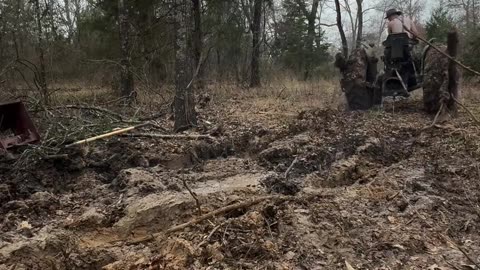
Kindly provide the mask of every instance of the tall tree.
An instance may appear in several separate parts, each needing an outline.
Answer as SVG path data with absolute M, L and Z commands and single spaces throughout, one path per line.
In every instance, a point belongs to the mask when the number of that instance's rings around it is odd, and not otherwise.
M 35 6 L 35 17 L 37 29 L 37 34 L 38 42 L 36 48 L 38 52 L 39 63 L 40 69 L 36 75 L 36 82 L 37 86 L 40 90 L 43 98 L 43 100 L 47 105 L 49 102 L 49 94 L 47 85 L 46 74 L 45 54 L 44 41 L 44 30 L 42 22 L 42 18 L 44 13 L 41 7 L 39 0 L 35 0 L 34 4 Z
M 320 0 L 313 0 L 310 10 L 308 10 L 306 4 L 304 0 L 296 0 L 296 2 L 299 6 L 303 13 L 307 22 L 307 31 L 306 46 L 307 54 L 305 54 L 305 67 L 304 78 L 305 80 L 309 78 L 313 64 L 314 56 L 314 44 L 316 36 L 316 22 L 318 9 Z
M 134 98 L 134 81 L 133 74 L 131 68 L 131 59 L 130 24 L 129 18 L 130 16 L 129 12 L 130 6 L 129 0 L 118 0 L 118 20 L 120 41 L 120 45 L 121 53 L 122 57 L 120 63 L 121 68 L 120 73 L 120 92 L 122 96 L 127 97 L 131 100 Z
M 308 6 L 304 1 L 296 0 L 284 0 L 282 6 L 285 12 L 281 19 L 276 25 L 276 38 L 271 49 L 274 56 L 279 58 L 286 67 L 302 73 L 303 80 L 311 77 L 315 69 L 325 64 L 329 59 L 328 50 L 329 44 L 324 43 L 324 32 L 321 27 L 317 27 L 319 1 L 312 2 L 312 6 Z
M 204 74 L 202 65 L 201 60 L 202 62 L 203 39 L 202 22 L 202 0 L 192 0 L 193 4 L 194 29 L 193 38 L 193 46 L 196 70 L 196 77 L 197 85 L 200 89 L 204 87 Z
M 174 110 L 175 119 L 174 128 L 176 132 L 180 132 L 197 125 L 193 87 L 193 62 L 190 43 L 192 34 L 191 23 L 193 4 L 191 0 L 175 0 L 174 14 L 175 42 L 174 48 L 175 50 L 175 87 Z
M 446 43 L 448 34 L 450 30 L 454 27 L 453 18 L 443 6 L 440 6 L 432 11 L 431 18 L 427 21 L 426 26 L 427 39 L 431 39 L 433 38 L 441 42 Z
M 356 37 L 356 48 L 359 48 L 361 45 L 363 34 L 363 0 L 356 0 L 357 4 L 357 32 L 358 30 Z
M 253 11 L 253 17 L 252 22 L 250 27 L 252 34 L 252 49 L 251 66 L 250 87 L 257 87 L 261 85 L 260 70 L 259 64 L 261 51 L 261 27 L 263 0 L 254 0 Z
M 341 6 L 339 0 L 334 0 L 335 4 L 336 16 L 337 29 L 338 28 L 342 43 L 342 51 L 345 59 L 347 59 L 349 54 L 348 43 L 343 26 L 342 19 L 342 14 L 341 16 L 342 11 L 341 10 Z

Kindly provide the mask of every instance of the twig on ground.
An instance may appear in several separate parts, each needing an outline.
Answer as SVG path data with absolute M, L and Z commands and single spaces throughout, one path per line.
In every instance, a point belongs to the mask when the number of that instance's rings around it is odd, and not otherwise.
M 59 106 L 51 108 L 49 109 L 54 110 L 74 109 L 85 110 L 90 110 L 99 112 L 110 115 L 116 118 L 121 121 L 126 121 L 123 116 L 119 114 L 104 108 L 92 106 L 72 105 L 66 105 L 62 106 Z
M 453 100 L 464 109 L 467 111 L 467 112 L 472 118 L 476 123 L 480 125 L 480 121 L 478 119 L 473 113 L 473 112 L 469 109 L 463 104 L 456 99 L 457 98 L 452 97 Z
M 194 140 L 205 139 L 209 140 L 216 141 L 216 138 L 210 135 L 171 135 L 152 133 L 138 133 L 134 134 L 129 134 L 124 136 L 133 137 L 142 137 L 151 138 L 172 139 L 181 139 Z
M 473 259 L 466 251 L 454 242 L 448 236 L 444 235 L 442 235 L 445 241 L 451 245 L 453 247 L 461 252 L 468 260 L 469 261 L 479 269 L 480 269 L 480 264 Z
M 200 247 L 204 245 L 204 244 L 208 242 L 215 232 L 230 221 L 231 220 L 227 220 L 218 225 L 214 227 L 207 237 L 198 244 L 197 247 Z
M 288 176 L 298 161 L 298 157 L 295 157 L 295 158 L 291 164 L 286 171 L 284 175 L 284 177 L 285 179 L 289 177 Z
M 438 118 L 443 112 L 444 107 L 444 103 L 445 102 L 441 101 L 441 104 L 439 109 L 430 127 L 431 127 L 435 126 L 438 120 Z
M 182 178 L 182 181 L 184 186 L 193 198 L 195 200 L 198 212 L 198 215 L 200 215 L 202 214 L 200 201 L 199 200 L 197 196 L 191 189 L 187 183 L 185 179 Z
M 448 261 L 445 255 L 442 256 L 442 257 L 447 264 L 454 269 L 458 270 L 462 270 L 461 269 L 452 263 Z
M 290 113 L 274 112 L 265 112 L 262 111 L 258 112 L 259 114 L 268 115 L 280 115 L 287 116 L 296 117 L 297 115 L 298 114 Z
M 212 217 L 232 211 L 238 209 L 250 207 L 254 205 L 258 204 L 264 201 L 269 200 L 276 198 L 282 198 L 275 196 L 265 196 L 246 201 L 226 206 L 205 214 L 185 223 L 175 226 L 174 226 L 167 230 L 163 232 L 153 234 L 143 238 L 128 243 L 131 244 L 137 244 L 153 240 L 155 238 L 162 235 L 165 235 L 179 231 L 180 231 L 188 227 L 192 226 Z

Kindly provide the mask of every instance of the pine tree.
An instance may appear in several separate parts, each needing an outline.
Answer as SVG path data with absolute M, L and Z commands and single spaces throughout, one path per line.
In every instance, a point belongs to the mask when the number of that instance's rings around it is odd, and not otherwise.
M 305 78 L 308 73 L 329 60 L 328 51 L 329 45 L 324 42 L 324 32 L 316 29 L 314 38 L 315 42 L 312 41 L 312 36 L 311 29 L 309 34 L 309 27 L 307 18 L 305 16 L 305 7 L 301 5 L 295 0 L 284 0 L 282 4 L 285 11 L 285 14 L 278 25 L 277 34 L 273 49 L 274 55 L 280 58 L 282 63 L 288 68 L 298 72 L 302 72 Z
M 446 41 L 448 32 L 454 27 L 453 20 L 452 16 L 449 15 L 448 10 L 441 6 L 432 11 L 430 20 L 429 20 L 426 25 L 427 39 L 434 39 L 439 42 L 445 43 Z

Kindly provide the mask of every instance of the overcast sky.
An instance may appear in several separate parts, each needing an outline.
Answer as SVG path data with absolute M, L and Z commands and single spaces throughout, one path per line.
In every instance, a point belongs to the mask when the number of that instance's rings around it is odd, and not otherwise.
M 374 10 L 368 10 L 364 16 L 365 23 L 364 24 L 364 32 L 367 34 L 372 27 L 376 27 L 373 29 L 379 29 L 379 21 L 383 18 L 384 14 Z M 322 23 L 329 24 L 335 23 L 336 19 L 336 15 L 333 3 L 326 5 L 322 14 Z M 337 27 L 325 27 L 326 35 L 327 42 L 333 43 L 336 47 L 340 44 L 340 39 Z M 416 19 L 423 23 L 429 19 L 431 11 L 435 8 L 439 1 L 433 0 L 423 0 L 426 2 L 425 9 L 421 17 Z M 364 5 L 364 10 L 370 8 L 374 1 L 370 0 L 366 0 Z M 345 20 L 346 19 L 344 14 L 344 26 L 346 31 L 348 32 L 349 28 Z

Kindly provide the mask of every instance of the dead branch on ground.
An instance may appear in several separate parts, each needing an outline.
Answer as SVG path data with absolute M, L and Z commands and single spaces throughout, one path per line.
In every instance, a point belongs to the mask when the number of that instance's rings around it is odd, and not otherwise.
M 184 229 L 197 224 L 205 220 L 221 214 L 223 214 L 235 210 L 243 208 L 247 208 L 252 206 L 263 202 L 268 200 L 277 199 L 281 200 L 285 198 L 282 197 L 274 196 L 266 196 L 262 197 L 256 198 L 243 202 L 241 202 L 223 207 L 208 213 L 182 224 L 174 226 L 168 229 L 164 232 L 161 232 L 153 234 L 144 238 L 129 242 L 129 244 L 138 244 L 150 241 L 158 237 L 163 235 L 167 235 Z
M 202 212 L 201 209 L 201 205 L 199 200 L 197 196 L 191 189 L 187 183 L 187 181 L 186 180 L 182 178 L 182 181 L 184 186 L 187 190 L 189 193 L 193 198 L 195 200 L 199 216 Z
M 287 179 L 288 177 L 288 176 L 298 161 L 299 160 L 298 157 L 295 157 L 295 158 L 291 164 L 286 171 L 284 175 L 284 178 Z
M 471 263 L 476 266 L 477 269 L 480 269 L 480 263 L 476 262 L 465 250 L 458 245 L 451 239 L 447 236 L 446 235 L 442 235 L 442 236 L 447 243 L 448 243 L 454 248 L 461 252 L 468 260 Z
M 169 135 L 165 134 L 149 133 L 137 133 L 133 134 L 129 134 L 124 136 L 131 137 L 141 137 L 150 138 L 171 139 L 176 139 L 195 140 L 200 140 L 204 139 L 214 141 L 216 141 L 216 138 L 210 135 Z

